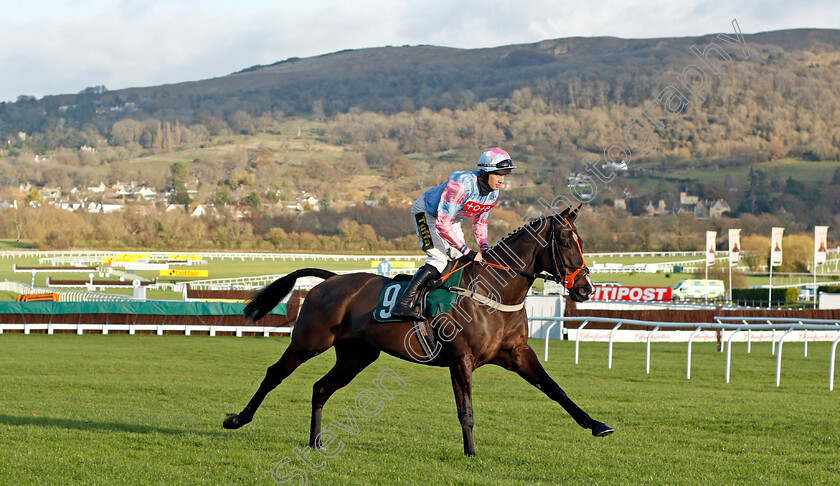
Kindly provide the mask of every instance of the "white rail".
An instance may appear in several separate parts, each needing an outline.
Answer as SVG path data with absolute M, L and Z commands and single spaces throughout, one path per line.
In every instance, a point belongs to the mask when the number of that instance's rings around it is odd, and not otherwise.
M 57 251 L 23 250 L 5 250 L 0 252 L 0 258 L 19 258 L 23 257 L 38 258 L 44 261 L 63 258 L 69 259 L 63 261 L 79 262 L 84 261 L 101 263 L 102 257 L 112 257 L 116 255 L 148 255 L 150 259 L 167 259 L 172 255 L 198 255 L 201 259 L 242 260 L 322 260 L 345 261 L 368 260 L 416 260 L 426 258 L 425 254 L 386 255 L 382 254 L 330 254 L 296 253 L 227 252 L 173 251 L 87 251 L 79 250 Z
M 0 335 L 5 331 L 22 331 L 27 335 L 36 330 L 46 330 L 51 335 L 58 330 L 66 330 L 75 331 L 79 336 L 88 331 L 97 331 L 104 335 L 108 334 L 113 331 L 126 331 L 131 335 L 135 335 L 137 331 L 152 331 L 160 336 L 167 332 L 179 332 L 189 337 L 192 333 L 207 333 L 211 336 L 216 336 L 216 333 L 225 332 L 234 333 L 236 337 L 241 337 L 245 334 L 260 334 L 264 337 L 268 337 L 273 334 L 291 335 L 293 327 L 252 326 L 191 325 L 143 324 L 89 324 L 49 323 L 20 323 L 12 324 L 0 323 Z
M 646 374 L 650 371 L 651 341 L 654 333 L 661 328 L 674 329 L 694 329 L 687 342 L 687 366 L 686 377 L 690 380 L 691 358 L 691 345 L 697 334 L 703 329 L 710 330 L 733 331 L 728 338 L 725 371 L 725 381 L 729 382 L 731 363 L 731 345 L 735 334 L 743 330 L 771 331 L 786 330 L 785 334 L 779 339 L 778 346 L 776 378 L 776 387 L 780 386 L 782 345 L 786 337 L 793 331 L 819 331 L 840 332 L 840 321 L 830 320 L 783 318 L 738 318 L 742 323 L 729 323 L 721 321 L 736 319 L 732 317 L 716 317 L 716 323 L 657 322 L 615 318 L 593 317 L 573 317 L 553 316 L 549 317 L 530 317 L 528 321 L 553 321 L 551 327 L 558 322 L 582 322 L 578 327 L 575 338 L 575 364 L 579 363 L 579 351 L 582 329 L 591 322 L 617 323 L 610 332 L 608 352 L 608 367 L 611 367 L 613 350 L 612 343 L 612 334 L 623 324 L 651 327 L 646 339 Z M 830 361 L 830 373 L 829 390 L 833 389 L 835 350 L 840 336 L 832 345 Z M 760 320 L 767 322 L 767 324 L 745 324 L 743 320 Z M 548 361 L 548 334 L 546 334 L 545 351 L 545 360 Z M 808 338 L 806 333 L 805 338 L 805 355 L 807 358 L 807 342 Z M 775 345 L 775 333 L 772 341 Z
M 0 290 L 13 292 L 24 295 L 34 294 L 55 293 L 59 295 L 59 301 L 64 302 L 88 302 L 111 301 L 119 301 L 136 300 L 134 297 L 126 295 L 90 292 L 78 290 L 68 291 L 51 288 L 42 288 L 34 287 L 15 281 L 4 281 L 0 283 Z

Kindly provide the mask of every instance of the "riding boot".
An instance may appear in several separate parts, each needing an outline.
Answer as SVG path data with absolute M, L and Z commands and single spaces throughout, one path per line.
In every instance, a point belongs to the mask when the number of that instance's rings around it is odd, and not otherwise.
M 424 288 L 431 279 L 438 273 L 436 269 L 429 265 L 423 265 L 414 276 L 404 294 L 391 312 L 392 316 L 409 318 L 413 320 L 424 321 L 425 317 L 414 309 L 419 291 Z

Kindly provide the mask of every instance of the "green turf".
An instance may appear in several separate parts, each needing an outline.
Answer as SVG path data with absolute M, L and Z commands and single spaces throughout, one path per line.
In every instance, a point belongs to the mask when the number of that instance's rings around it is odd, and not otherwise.
M 552 342 L 547 370 L 586 411 L 616 428 L 616 434 L 600 440 L 578 427 L 560 407 L 514 374 L 493 366 L 478 369 L 474 379 L 476 458 L 465 458 L 447 371 L 424 367 L 383 356 L 331 399 L 324 411 L 325 428 L 336 432 L 344 447 L 338 455 L 327 459 L 312 455 L 324 468 L 314 473 L 295 460 L 294 450 L 307 445 L 312 384 L 332 366 L 333 350 L 303 365 L 268 397 L 252 424 L 234 432 L 220 428 L 226 412 L 239 411 L 255 391 L 266 369 L 287 347 L 289 339 L 120 335 L 20 335 L 0 334 L 0 373 L 5 378 L 0 399 L 0 484 L 273 484 L 270 469 L 287 456 L 294 460 L 280 472 L 303 466 L 310 484 L 471 484 L 475 485 L 550 484 L 835 484 L 840 474 L 840 426 L 837 421 L 838 392 L 827 391 L 828 343 L 813 343 L 805 360 L 797 343 L 785 347 L 782 387 L 774 387 L 775 360 L 766 344 L 754 344 L 751 356 L 736 344 L 730 385 L 723 382 L 723 356 L 710 344 L 694 345 L 693 380 L 685 380 L 685 344 L 653 344 L 652 374 L 644 374 L 644 344 L 616 344 L 613 369 L 606 369 L 606 344 L 582 343 L 580 365 L 573 365 L 573 342 Z M 384 368 L 393 368 L 406 382 L 405 388 L 392 386 L 394 396 L 376 417 L 355 416 L 359 433 L 355 436 L 329 424 L 332 420 L 347 421 L 344 411 Z

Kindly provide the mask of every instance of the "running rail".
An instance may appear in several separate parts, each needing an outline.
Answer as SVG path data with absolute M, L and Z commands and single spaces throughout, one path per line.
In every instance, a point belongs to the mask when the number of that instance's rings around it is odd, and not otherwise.
M 574 317 L 552 316 L 550 317 L 529 317 L 528 321 L 552 321 L 549 330 L 559 322 L 583 322 L 576 330 L 575 345 L 575 364 L 579 363 L 581 331 L 589 322 L 599 322 L 616 323 L 610 332 L 608 358 L 608 367 L 611 369 L 613 334 L 622 324 L 645 326 L 652 328 L 646 339 L 646 373 L 649 373 L 651 343 L 654 332 L 661 329 L 689 329 L 693 330 L 687 342 L 687 365 L 686 378 L 690 380 L 691 360 L 691 348 L 693 340 L 701 330 L 712 330 L 731 331 L 727 341 L 725 376 L 726 383 L 729 382 L 731 366 L 731 349 L 734 336 L 741 331 L 773 331 L 773 351 L 777 358 L 776 377 L 776 387 L 780 386 L 782 348 L 784 341 L 792 331 L 805 331 L 805 354 L 807 358 L 807 331 L 832 331 L 840 333 L 840 321 L 812 319 L 782 318 L 751 318 L 715 317 L 715 323 L 660 322 L 613 318 L 593 317 Z M 831 345 L 829 389 L 833 390 L 836 351 L 840 338 L 839 336 Z M 775 330 L 786 331 L 778 341 L 779 352 L 775 353 Z M 549 333 L 546 331 L 545 360 L 548 361 L 548 343 Z M 759 321 L 770 322 L 765 324 L 746 324 L 750 321 Z

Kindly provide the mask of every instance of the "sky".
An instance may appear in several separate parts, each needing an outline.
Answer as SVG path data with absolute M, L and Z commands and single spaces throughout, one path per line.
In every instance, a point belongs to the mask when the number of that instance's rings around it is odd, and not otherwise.
M 15 101 L 20 94 L 40 98 L 46 95 L 76 93 L 87 87 L 105 85 L 109 90 L 198 80 L 222 76 L 258 64 L 268 64 L 292 57 L 307 57 L 346 49 L 423 44 L 462 48 L 492 47 L 574 36 L 613 36 L 627 38 L 683 37 L 732 31 L 731 21 L 736 18 L 743 34 L 793 28 L 840 28 L 840 3 L 836 0 L 775 0 L 759 1 L 737 0 L 514 0 L 235 0 L 30 0 L 26 1 L 0 0 L 0 101 Z

